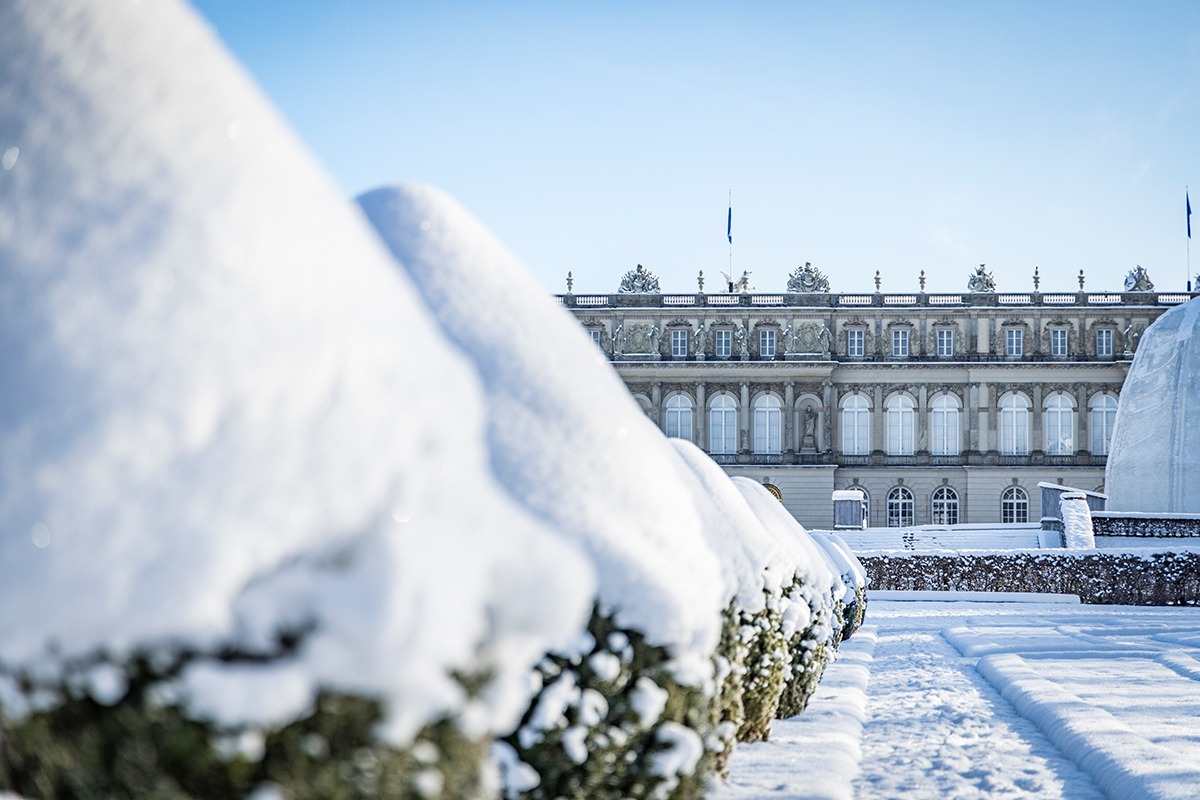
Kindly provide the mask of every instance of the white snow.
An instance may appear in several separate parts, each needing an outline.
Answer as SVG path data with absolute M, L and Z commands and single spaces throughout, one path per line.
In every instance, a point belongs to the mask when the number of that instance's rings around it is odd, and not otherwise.
M 390 700 L 390 734 L 399 740 L 438 714 L 465 712 L 466 699 L 450 670 L 491 668 L 496 680 L 470 714 L 492 728 L 511 725 L 529 699 L 528 667 L 547 649 L 570 640 L 589 611 L 593 577 L 583 556 L 508 500 L 492 476 L 484 425 L 485 399 L 473 369 L 450 344 L 378 240 L 292 137 L 191 10 L 172 0 L 138 4 L 77 0 L 17 0 L 0 4 L 0 375 L 0 587 L 0 660 L 53 671 L 59 660 L 101 650 L 118 657 L 140 646 L 237 644 L 266 649 L 282 627 L 316 625 L 281 692 L 252 692 L 248 669 L 217 680 L 197 669 L 188 678 L 193 702 L 230 722 L 303 711 L 319 685 L 370 692 Z
M 1106 465 L 1105 487 L 1109 511 L 1200 513 L 1200 494 L 1193 489 L 1200 477 L 1200 430 L 1192 421 L 1191 401 L 1200 395 L 1200 339 L 1195 336 L 1200 318 L 1200 302 L 1193 300 L 1168 310 L 1150 325 L 1140 340 L 1134 360 L 1123 384 Z
M 1095 548 L 1095 539 L 1090 510 L 1083 493 L 1068 492 L 1061 495 L 1060 508 L 1061 517 L 1064 528 L 1064 540 L 1066 548 L 1074 550 Z
M 489 445 L 493 468 L 511 495 L 542 520 L 588 553 L 597 569 L 600 610 L 615 613 L 618 625 L 642 632 L 650 643 L 666 647 L 680 660 L 681 675 L 700 679 L 719 638 L 720 613 L 727 598 L 718 560 L 704 542 L 701 516 L 694 507 L 694 481 L 686 481 L 661 431 L 640 410 L 623 383 L 571 315 L 548 298 L 539 284 L 478 221 L 444 193 L 427 186 L 404 185 L 375 190 L 359 197 L 359 203 L 446 331 L 479 368 L 487 396 Z
M 867 625 L 842 646 L 808 709 L 799 718 L 775 722 L 769 743 L 740 746 L 733 755 L 731 782 L 715 787 L 714 800 L 782 798 L 1100 797 L 1195 798 L 1200 770 L 1200 609 L 1061 605 L 1044 596 L 1013 597 L 1021 602 L 942 602 L 926 598 L 894 603 L 871 591 Z

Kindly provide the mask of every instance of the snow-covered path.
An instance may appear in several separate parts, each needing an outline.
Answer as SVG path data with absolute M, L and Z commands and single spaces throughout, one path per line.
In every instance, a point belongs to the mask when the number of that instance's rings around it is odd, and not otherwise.
M 1200 797 L 1200 610 L 1066 605 L 1044 602 L 903 602 L 874 600 L 869 608 L 870 624 L 844 645 L 839 661 L 831 666 L 810 708 L 799 718 L 775 723 L 770 742 L 740 747 L 734 756 L 731 780 L 712 793 L 717 800 L 801 798 L 1150 797 Z

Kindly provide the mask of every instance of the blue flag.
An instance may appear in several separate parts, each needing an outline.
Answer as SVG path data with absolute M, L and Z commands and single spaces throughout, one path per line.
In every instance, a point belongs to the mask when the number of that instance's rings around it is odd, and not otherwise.
M 1190 205 L 1190 198 L 1187 191 L 1185 190 L 1186 213 L 1187 217 L 1187 235 L 1190 240 L 1191 236 L 1191 231 L 1190 218 L 1192 211 Z
M 732 220 L 732 209 L 730 204 L 728 215 L 727 226 L 727 237 L 730 245 L 732 242 L 731 230 Z M 1189 219 L 1189 232 L 1190 230 L 1190 217 Z M 1189 235 L 1190 238 L 1190 232 Z

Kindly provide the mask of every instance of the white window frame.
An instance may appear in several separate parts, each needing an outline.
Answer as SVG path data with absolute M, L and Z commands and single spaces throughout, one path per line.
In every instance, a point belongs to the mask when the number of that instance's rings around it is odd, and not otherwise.
M 959 498 L 957 492 L 949 486 L 940 486 L 931 494 L 930 523 L 936 525 L 957 525 L 959 521 Z
M 951 328 L 938 328 L 936 331 L 936 354 L 940 357 L 948 357 L 954 355 L 954 330 Z
M 728 395 L 722 394 L 714 397 L 710 403 L 709 414 L 709 453 L 726 455 L 736 453 L 738 436 L 737 403 Z
M 861 329 L 846 329 L 847 345 L 847 357 L 863 357 L 865 354 L 865 331 Z
M 684 439 L 688 441 L 693 441 L 693 405 L 690 398 L 682 394 L 675 394 L 667 400 L 665 408 L 665 422 L 664 431 L 667 437 Z
M 1045 402 L 1044 422 L 1045 454 L 1050 455 L 1072 455 L 1074 451 L 1074 405 L 1067 394 L 1059 392 L 1050 395 Z
M 732 352 L 733 330 L 726 328 L 722 329 L 718 329 L 714 331 L 714 357 L 719 358 L 731 358 Z
M 1022 395 L 1010 394 L 1001 400 L 1000 411 L 1000 451 L 1002 455 L 1024 456 L 1029 454 L 1029 403 Z
M 1095 331 L 1095 337 L 1096 355 L 1099 357 L 1105 357 L 1114 355 L 1114 331 L 1109 328 L 1100 328 Z
M 598 329 L 589 329 L 588 332 L 592 342 L 598 347 L 602 347 L 602 331 Z
M 759 332 L 759 355 L 761 359 L 774 358 L 776 354 L 776 331 L 773 329 L 761 329 Z
M 955 456 L 961 453 L 961 440 L 958 398 L 944 393 L 934 397 L 930 405 L 930 454 L 942 456 Z
M 912 492 L 906 486 L 896 486 L 889 491 L 886 500 L 886 527 L 912 527 L 915 522 L 915 504 Z
M 1020 357 L 1024 355 L 1023 338 L 1024 331 L 1019 328 L 1007 328 L 1005 331 L 1005 355 L 1008 357 Z
M 1001 524 L 1012 524 L 1029 523 L 1029 500 L 1028 493 L 1022 488 L 1018 486 L 1009 486 L 1003 492 L 1001 498 Z
M 910 353 L 909 340 L 909 330 L 905 328 L 894 328 L 891 333 L 891 353 L 893 357 L 908 357 Z
M 913 455 L 915 440 L 915 404 L 911 398 L 903 394 L 897 394 L 887 400 L 886 416 L 887 455 Z
M 841 437 L 842 451 L 844 455 L 869 455 L 871 451 L 871 418 L 869 402 L 861 394 L 855 394 L 846 398 L 842 404 L 842 424 Z
M 1095 455 L 1108 455 L 1113 429 L 1115 424 L 1118 401 L 1112 395 L 1102 394 L 1093 398 L 1090 418 L 1091 452 Z
M 1065 328 L 1050 328 L 1050 355 L 1053 357 L 1066 357 L 1069 353 L 1069 330 Z
M 688 354 L 688 347 L 689 331 L 677 328 L 671 330 L 671 354 L 673 358 L 686 358 Z
M 754 441 L 754 453 L 763 454 L 777 454 L 781 452 L 782 436 L 782 404 L 776 396 L 769 394 L 763 394 L 755 400 L 753 411 Z

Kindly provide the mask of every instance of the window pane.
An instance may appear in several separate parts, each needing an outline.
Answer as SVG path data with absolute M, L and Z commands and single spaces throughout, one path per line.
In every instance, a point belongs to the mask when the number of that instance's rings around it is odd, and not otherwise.
M 1113 353 L 1113 331 L 1108 329 L 1101 329 L 1096 332 L 1096 352 L 1098 356 L 1111 356 Z
M 1023 356 L 1023 331 L 1019 329 L 1008 329 L 1006 332 L 1006 356 Z
M 897 487 L 887 494 L 887 516 L 886 523 L 888 527 L 907 527 L 914 525 L 914 507 L 912 493 L 904 487 Z
M 892 355 L 902 357 L 908 356 L 909 352 L 909 342 L 908 337 L 910 333 L 906 330 L 892 330 Z
M 1065 329 L 1052 329 L 1050 333 L 1051 337 L 1051 355 L 1058 357 L 1066 356 L 1068 353 L 1068 331 Z
M 714 341 L 714 353 L 716 357 L 730 357 L 732 347 L 732 330 L 716 330 Z
M 759 354 L 763 358 L 774 358 L 775 352 L 776 332 L 773 330 L 760 330 Z
M 864 331 L 860 330 L 847 330 L 847 355 L 851 357 L 862 357 L 864 354 Z
M 679 358 L 687 356 L 688 332 L 684 330 L 671 330 L 671 352 L 673 357 Z
M 727 396 L 722 395 L 714 399 L 710 412 L 710 452 L 720 454 L 731 454 L 736 452 L 737 432 L 737 412 L 733 400 Z
M 936 334 L 937 338 L 937 356 L 952 356 L 954 353 L 954 334 L 953 330 L 947 329 L 939 329 Z

